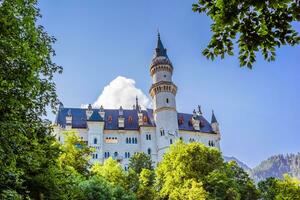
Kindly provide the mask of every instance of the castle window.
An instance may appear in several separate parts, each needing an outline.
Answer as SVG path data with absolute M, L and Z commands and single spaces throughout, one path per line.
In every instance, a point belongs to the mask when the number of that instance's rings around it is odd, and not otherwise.
M 114 152 L 114 157 L 117 157 L 118 156 L 118 152 Z
M 181 142 L 183 139 L 181 136 L 180 138 Z
M 165 78 L 168 76 L 164 75 Z
M 183 116 L 180 116 L 178 120 L 179 125 L 183 124 L 184 123 L 184 119 Z
M 173 144 L 173 142 L 171 138 L 170 140 L 170 144 Z
M 106 158 L 110 157 L 110 153 L 109 152 L 105 152 L 104 155 L 105 159 Z
M 105 143 L 115 144 L 119 142 L 118 141 L 117 137 L 106 137 L 105 139 Z
M 131 144 L 131 138 L 129 138 L 129 144 Z
M 126 138 L 126 142 L 128 145 L 128 138 Z
M 130 158 L 130 152 L 125 152 L 125 158 Z
M 112 116 L 110 116 L 112 115 L 108 116 L 108 122 L 111 123 L 112 121 Z
M 94 138 L 94 144 L 97 144 L 97 138 Z
M 151 134 L 146 134 L 146 140 L 151 140 Z
M 160 130 L 161 136 L 164 136 L 165 134 L 163 129 L 161 128 Z
M 136 145 L 137 143 L 137 138 L 134 138 L 134 141 Z
M 60 135 L 58 138 L 58 141 L 61 141 Z
M 167 97 L 166 102 L 167 103 L 169 103 L 169 99 Z
M 149 156 L 150 154 L 151 156 L 151 149 L 149 147 L 147 151 Z
M 130 125 L 133 121 L 133 120 L 132 116 L 129 116 L 128 119 L 128 123 L 130 123 Z
M 144 115 L 143 118 L 143 122 L 148 122 L 148 119 L 146 115 Z

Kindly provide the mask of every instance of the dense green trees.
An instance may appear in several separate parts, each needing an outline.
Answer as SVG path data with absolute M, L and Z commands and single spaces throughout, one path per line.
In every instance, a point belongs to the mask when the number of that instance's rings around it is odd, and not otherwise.
M 51 123 L 43 118 L 46 113 L 46 106 L 50 106 L 54 108 L 58 101 L 55 91 L 55 85 L 52 79 L 55 72 L 61 72 L 61 68 L 51 61 L 51 57 L 55 54 L 50 45 L 54 42 L 54 38 L 48 36 L 41 26 L 36 25 L 37 19 L 40 15 L 34 0 L 4 0 L 0 6 L 0 117 L 0 136 L 1 140 L 0 151 L 0 197 L 6 199 L 16 199 L 24 197 L 31 197 L 37 199 L 42 197 L 44 193 L 49 193 L 48 188 L 44 187 L 44 180 L 43 176 L 46 174 L 52 174 L 52 168 L 59 153 L 59 149 L 57 145 L 53 145 L 54 138 L 51 135 Z
M 258 199 L 258 193 L 253 182 L 243 170 L 234 163 L 224 163 L 220 152 L 216 149 L 207 147 L 202 144 L 196 143 L 186 144 L 180 141 L 171 147 L 169 151 L 164 157 L 163 161 L 158 166 L 156 170 L 156 187 L 158 188 L 160 197 L 172 199 L 177 198 L 186 193 L 190 190 L 199 193 L 202 199 L 249 199 L 253 200 Z
M 284 45 L 294 45 L 299 44 L 300 37 L 291 24 L 294 22 L 299 22 L 300 18 L 300 4 L 299 0 L 271 0 L 267 1 L 245 0 L 197 0 L 199 1 L 193 5 L 193 11 L 201 13 L 204 12 L 212 19 L 211 31 L 213 34 L 207 48 L 202 52 L 204 56 L 213 60 L 216 57 L 224 58 L 225 55 L 233 55 L 234 43 L 236 40 L 239 50 L 239 57 L 240 65 L 252 68 L 253 64 L 256 60 L 256 53 L 261 52 L 265 60 L 270 61 L 275 60 L 275 55 L 276 49 Z

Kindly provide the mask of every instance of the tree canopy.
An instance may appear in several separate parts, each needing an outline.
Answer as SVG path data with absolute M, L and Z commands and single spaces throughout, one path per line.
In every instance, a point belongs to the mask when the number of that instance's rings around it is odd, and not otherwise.
M 55 55 L 54 51 L 51 46 L 55 40 L 47 34 L 42 26 L 37 25 L 37 20 L 40 16 L 39 10 L 36 6 L 36 0 L 6 0 L 1 2 L 0 9 L 0 114 L 0 136 L 1 140 L 0 151 L 0 195 L 5 197 L 10 196 L 14 199 L 25 197 L 30 197 L 38 199 L 47 188 L 43 188 L 40 177 L 49 172 L 51 166 L 55 163 L 60 151 L 57 145 L 53 145 L 54 138 L 51 135 L 51 123 L 43 118 L 46 113 L 46 107 L 49 106 L 54 109 L 58 101 L 53 80 L 53 76 L 57 73 L 61 72 L 62 68 L 53 63 L 51 58 Z
M 204 13 L 212 19 L 211 32 L 213 33 L 209 43 L 202 53 L 208 58 L 214 60 L 215 57 L 220 57 L 223 59 L 227 53 L 227 55 L 234 55 L 234 42 L 238 44 L 240 66 L 246 66 L 251 69 L 256 59 L 256 53 L 261 52 L 265 60 L 270 61 L 275 60 L 276 54 L 276 49 L 284 45 L 294 45 L 299 44 L 300 37 L 293 27 L 293 22 L 299 22 L 300 18 L 300 0 L 271 0 L 267 1 L 245 0 L 198 0 L 198 2 L 193 5 L 193 11 L 195 12 Z

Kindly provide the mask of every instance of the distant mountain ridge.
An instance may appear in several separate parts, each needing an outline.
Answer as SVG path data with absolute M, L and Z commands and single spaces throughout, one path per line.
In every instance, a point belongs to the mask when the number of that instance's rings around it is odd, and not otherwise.
M 286 173 L 293 177 L 296 177 L 300 179 L 300 153 L 296 153 L 298 154 L 287 154 L 285 155 L 281 154 L 272 156 L 267 159 L 263 161 L 257 166 L 252 169 L 242 162 L 236 158 L 234 157 L 230 157 L 224 156 L 224 159 L 226 162 L 231 161 L 236 161 L 239 166 L 243 168 L 246 172 L 248 172 L 251 178 L 256 182 L 258 182 L 265 179 L 269 177 L 274 177 L 282 179 L 284 174 Z

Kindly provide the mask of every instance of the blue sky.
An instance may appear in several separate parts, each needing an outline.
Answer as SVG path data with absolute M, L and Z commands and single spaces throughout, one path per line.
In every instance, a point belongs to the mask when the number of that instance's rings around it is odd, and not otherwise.
M 237 55 L 222 60 L 210 61 L 201 55 L 201 51 L 206 45 L 210 38 L 210 19 L 204 14 L 193 13 L 191 9 L 192 5 L 196 0 L 149 1 L 143 0 L 117 1 L 41 0 L 39 4 L 43 17 L 40 22 L 49 34 L 55 36 L 57 41 L 54 47 L 57 55 L 54 59 L 57 64 L 63 66 L 64 70 L 63 74 L 56 76 L 57 91 L 60 99 L 66 107 L 79 107 L 84 103 L 93 103 L 100 94 L 105 86 L 118 76 L 124 76 L 135 80 L 137 86 L 149 97 L 148 92 L 151 82 L 149 67 L 156 42 L 157 29 L 159 28 L 164 45 L 168 50 L 168 54 L 174 66 L 173 80 L 179 89 L 177 96 L 177 109 L 181 112 L 191 112 L 197 105 L 201 104 L 206 118 L 210 120 L 211 116 L 211 110 L 214 109 L 222 132 L 221 148 L 224 154 L 230 156 L 235 156 L 252 167 L 272 154 L 300 152 L 300 83 L 300 69 L 299 65 L 300 47 L 284 47 L 278 50 L 276 61 L 269 63 L 262 60 L 260 56 L 253 70 L 239 67 Z M 300 31 L 299 23 L 294 26 Z

